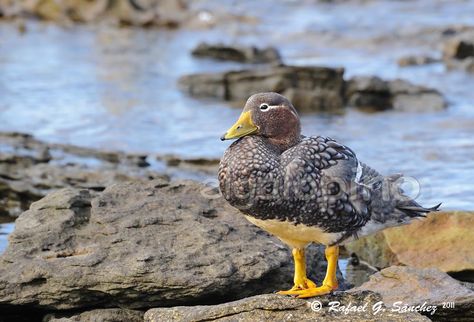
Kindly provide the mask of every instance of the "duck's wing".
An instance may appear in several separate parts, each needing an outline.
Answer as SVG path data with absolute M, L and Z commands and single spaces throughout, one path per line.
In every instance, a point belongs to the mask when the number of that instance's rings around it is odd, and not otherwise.
M 357 182 L 360 178 L 361 174 L 360 164 L 354 152 L 349 148 L 330 138 L 320 137 L 305 137 L 299 144 L 282 155 L 282 162 L 285 173 L 285 181 L 296 187 L 290 187 L 289 191 L 299 191 L 299 195 L 293 198 L 298 206 L 299 216 L 298 221 L 306 225 L 319 227 L 330 233 L 350 234 L 356 231 L 370 219 L 369 206 L 370 200 L 363 196 L 368 194 L 368 188 Z M 305 189 L 308 181 L 311 185 L 311 190 Z
M 314 176 L 318 182 L 314 192 L 317 196 L 316 203 L 306 206 L 312 206 L 314 211 L 312 216 L 307 220 L 309 224 L 313 224 L 324 229 L 328 232 L 335 232 L 342 233 L 339 243 L 352 236 L 356 237 L 368 234 L 387 227 L 401 225 L 409 222 L 413 218 L 422 216 L 426 213 L 437 209 L 437 207 L 429 208 L 424 208 L 404 194 L 400 187 L 402 175 L 394 175 L 385 177 L 358 160 L 356 154 L 349 148 L 330 138 L 320 137 L 310 137 L 304 139 L 290 158 L 304 163 L 304 167 L 309 170 L 312 165 Z M 292 173 L 293 177 L 299 175 Z

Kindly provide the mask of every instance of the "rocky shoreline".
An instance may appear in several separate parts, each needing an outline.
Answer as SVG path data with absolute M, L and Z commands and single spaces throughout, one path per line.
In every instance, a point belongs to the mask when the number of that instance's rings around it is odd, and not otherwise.
M 30 208 L 19 216 L 7 250 L 0 258 L 0 310 L 5 321 L 37 320 L 52 321 L 203 321 L 224 321 L 279 320 L 293 318 L 304 320 L 323 320 L 329 318 L 344 322 L 348 315 L 332 309 L 329 303 L 337 301 L 346 306 L 367 306 L 364 311 L 349 313 L 353 321 L 381 320 L 402 321 L 466 321 L 474 312 L 474 292 L 438 269 L 426 269 L 409 266 L 391 266 L 372 276 L 370 281 L 352 290 L 338 273 L 342 285 L 337 293 L 316 299 L 322 302 L 322 309 L 316 312 L 310 308 L 313 300 L 305 301 L 269 294 L 291 286 L 292 264 L 290 250 L 279 241 L 249 223 L 220 197 L 216 188 L 191 181 L 174 181 L 164 177 L 146 181 L 126 181 L 109 185 L 102 190 L 69 187 L 60 189 L 33 203 Z M 307 264 L 312 280 L 322 281 L 326 264 L 321 247 L 311 246 Z M 424 302 L 437 307 L 437 312 L 427 311 L 400 313 L 393 304 L 399 300 L 409 307 L 421 306 Z M 456 302 L 455 308 L 442 309 L 443 302 Z M 372 308 L 376 303 L 385 309 L 376 313 Z
M 215 177 L 219 160 L 196 158 L 185 158 L 169 155 L 157 155 L 133 154 L 114 151 L 101 151 L 94 149 L 65 144 L 49 143 L 39 140 L 28 134 L 13 132 L 0 132 L 0 216 L 16 218 L 24 211 L 28 209 L 31 203 L 42 198 L 51 192 L 67 187 L 91 189 L 97 191 L 103 191 L 105 187 L 114 183 L 133 181 L 148 181 L 154 179 L 168 179 L 178 172 L 185 172 L 191 177 L 203 177 L 210 176 Z M 160 167 L 152 167 L 151 163 L 160 163 Z
M 216 188 L 187 180 L 178 181 L 161 172 L 150 169 L 150 164 L 157 158 L 168 167 L 181 170 L 213 174 L 219 160 L 189 159 L 169 155 L 157 156 L 100 151 L 68 145 L 46 143 L 22 133 L 1 133 L 0 171 L 2 215 L 17 217 L 7 250 L 0 258 L 0 309 L 3 321 L 194 321 L 208 320 L 225 321 L 278 320 L 297 317 L 302 320 L 325 320 L 328 316 L 337 321 L 344 321 L 348 315 L 331 308 L 329 303 L 337 301 L 348 306 L 366 306 L 364 311 L 350 313 L 353 321 L 364 321 L 377 319 L 399 321 L 464 321 L 473 314 L 474 296 L 468 273 L 472 268 L 467 260 L 473 256 L 465 239 L 470 236 L 458 232 L 473 226 L 468 213 L 444 213 L 414 225 L 388 230 L 346 245 L 347 254 L 375 268 L 375 274 L 363 284 L 353 289 L 339 271 L 340 289 L 336 293 L 316 299 L 324 304 L 318 313 L 311 309 L 312 300 L 306 301 L 270 294 L 279 289 L 289 288 L 293 269 L 289 249 L 278 240 L 250 224 L 221 198 Z M 313 280 L 322 281 L 326 265 L 322 247 L 310 246 L 307 264 Z M 400 300 L 408 307 L 418 307 L 420 312 L 400 313 L 393 304 Z M 438 239 L 431 239 L 423 234 L 444 227 Z M 434 314 L 420 307 L 426 302 L 438 309 Z M 455 244 L 461 252 L 454 257 L 449 255 L 450 247 Z M 376 313 L 372 308 L 376 304 L 385 310 Z M 443 308 L 445 302 L 456 303 L 455 307 Z M 450 277 L 447 273 L 467 281 L 462 283 Z M 452 258 L 447 267 L 446 256 Z
M 211 97 L 226 101 L 243 101 L 248 97 L 248 93 L 265 92 L 278 92 L 290 99 L 299 112 L 318 112 L 341 113 L 346 106 L 372 111 L 395 110 L 408 112 L 437 111 L 442 110 L 446 107 L 447 103 L 441 93 L 434 89 L 416 85 L 401 79 L 388 81 L 375 77 L 354 77 L 347 80 L 343 79 L 344 68 L 336 68 L 305 66 L 289 66 L 281 64 L 256 68 L 214 73 L 204 73 L 187 75 L 180 78 L 179 83 L 182 90 L 192 96 L 199 97 Z

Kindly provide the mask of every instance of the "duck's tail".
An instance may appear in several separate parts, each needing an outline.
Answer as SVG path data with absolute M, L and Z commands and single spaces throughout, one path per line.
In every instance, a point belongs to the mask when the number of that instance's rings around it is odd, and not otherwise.
M 405 213 L 408 217 L 412 218 L 419 217 L 426 217 L 426 214 L 431 212 L 438 211 L 442 203 L 440 203 L 432 207 L 428 208 L 424 207 L 420 205 L 415 201 L 411 199 L 409 200 L 404 200 L 396 205 L 396 209 Z

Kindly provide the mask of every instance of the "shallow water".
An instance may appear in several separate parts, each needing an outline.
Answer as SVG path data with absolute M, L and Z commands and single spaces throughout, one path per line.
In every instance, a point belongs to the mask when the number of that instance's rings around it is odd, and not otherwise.
M 430 30 L 453 24 L 473 24 L 474 1 L 424 1 L 373 1 L 338 4 L 319 4 L 313 1 L 252 2 L 216 1 L 216 11 L 230 11 L 255 17 L 254 23 L 242 24 L 232 20 L 212 30 L 183 29 L 172 31 L 82 26 L 62 28 L 53 25 L 28 23 L 26 34 L 20 34 L 12 24 L 0 23 L 0 131 L 18 131 L 31 133 L 43 140 L 93 147 L 156 154 L 172 153 L 188 157 L 219 157 L 229 144 L 219 142 L 219 137 L 236 119 L 240 111 L 224 102 L 194 99 L 180 92 L 176 85 L 177 79 L 184 74 L 249 67 L 239 64 L 192 58 L 190 51 L 200 41 L 272 45 L 280 48 L 285 63 L 345 66 L 347 77 L 355 75 L 379 75 L 385 78 L 404 78 L 419 84 L 435 87 L 445 95 L 451 104 L 445 112 L 411 113 L 388 112 L 369 114 L 352 110 L 341 116 L 315 114 L 302 116 L 304 134 L 331 136 L 352 147 L 360 159 L 384 173 L 401 172 L 414 177 L 421 183 L 421 195 L 417 198 L 429 206 L 442 201 L 445 209 L 474 209 L 474 139 L 474 76 L 460 71 L 446 71 L 442 64 L 405 68 L 397 67 L 398 58 L 410 53 L 439 55 L 437 45 L 430 40 L 435 32 Z M 194 7 L 211 8 L 208 1 L 197 1 Z
M 7 248 L 8 242 L 8 236 L 13 232 L 14 228 L 14 223 L 0 223 L 0 254 Z

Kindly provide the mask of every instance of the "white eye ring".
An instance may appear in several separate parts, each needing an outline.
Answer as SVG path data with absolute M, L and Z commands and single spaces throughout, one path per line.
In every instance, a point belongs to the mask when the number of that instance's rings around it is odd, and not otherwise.
M 266 111 L 269 109 L 269 105 L 266 103 L 261 103 L 263 104 L 260 104 L 259 108 L 261 109 L 259 110 Z

